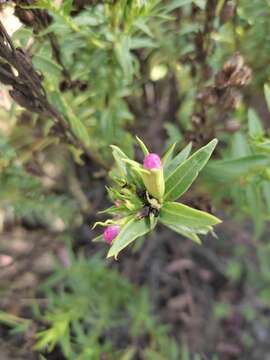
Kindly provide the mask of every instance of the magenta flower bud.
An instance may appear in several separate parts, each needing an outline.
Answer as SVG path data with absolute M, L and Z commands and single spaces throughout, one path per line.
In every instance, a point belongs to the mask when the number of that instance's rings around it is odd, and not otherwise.
M 156 153 L 151 153 L 146 155 L 144 159 L 144 164 L 143 162 L 144 169 L 149 171 L 141 171 L 141 176 L 143 180 L 145 187 L 149 194 L 158 200 L 160 204 L 162 203 L 165 190 L 165 185 L 162 162 L 160 158 Z
M 110 225 L 104 230 L 103 234 L 103 238 L 106 243 L 110 245 L 111 245 L 113 241 L 119 233 L 120 231 L 120 226 L 118 225 Z
M 144 159 L 144 164 L 143 164 L 145 169 L 149 170 L 156 169 L 161 169 L 162 166 L 160 157 L 157 154 L 153 153 L 149 153 Z

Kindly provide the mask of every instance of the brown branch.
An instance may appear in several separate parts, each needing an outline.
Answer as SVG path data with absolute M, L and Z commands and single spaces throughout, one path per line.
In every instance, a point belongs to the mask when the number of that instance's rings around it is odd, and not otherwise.
M 59 135 L 69 144 L 71 144 L 82 150 L 87 157 L 105 168 L 108 168 L 108 166 L 99 155 L 91 151 L 76 135 L 63 115 L 53 106 L 49 102 L 44 88 L 42 84 L 42 77 L 34 68 L 30 58 L 21 48 L 15 48 L 11 39 L 0 20 L 0 58 L 5 61 L 0 64 L 0 81 L 5 84 L 13 86 L 11 91 L 10 89 L 10 94 L 14 101 L 27 110 L 52 118 L 56 126 Z M 18 74 L 15 75 L 12 68 L 16 69 Z
M 23 8 L 24 5 L 31 6 L 33 3 L 33 1 L 27 0 L 22 1 L 15 1 L 15 5 L 16 4 L 14 13 L 19 19 L 22 23 L 33 28 L 34 33 L 38 33 L 43 30 L 47 28 L 52 22 L 52 18 L 48 11 L 39 9 Z M 57 38 L 54 33 L 50 32 L 46 36 L 51 44 L 52 54 L 56 62 L 61 66 L 63 75 L 67 80 L 70 84 L 72 82 L 70 75 L 62 60 L 59 46 Z

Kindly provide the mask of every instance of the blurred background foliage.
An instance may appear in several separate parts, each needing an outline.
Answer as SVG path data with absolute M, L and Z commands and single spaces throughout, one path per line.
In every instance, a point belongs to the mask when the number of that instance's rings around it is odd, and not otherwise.
M 56 111 L 48 111 L 39 98 L 25 100 L 25 79 L 3 50 L 9 44 L 2 34 L 0 53 L 1 111 L 0 124 L 0 222 L 1 311 L 0 315 L 3 356 L 21 359 L 101 359 L 181 359 L 185 360 L 268 359 L 270 323 L 269 317 L 270 281 L 269 275 L 270 161 L 269 115 L 270 107 L 269 69 L 270 45 L 270 0 L 109 0 L 105 1 L 85 0 L 21 0 L 1 5 L 1 20 L 14 44 L 25 56 L 25 70 L 31 75 L 36 70 L 49 103 Z M 163 230 L 158 231 L 151 237 L 125 252 L 117 263 L 104 260 L 105 245 L 89 242 L 98 234 L 89 226 L 102 217 L 96 212 L 109 204 L 104 188 L 108 172 L 113 166 L 110 144 L 119 145 L 129 156 L 138 156 L 133 135 L 139 135 L 152 150 L 161 154 L 168 145 L 177 142 L 178 150 L 191 142 L 195 150 L 217 136 L 219 145 L 201 177 L 182 200 L 197 208 L 217 214 L 224 221 L 217 231 L 218 239 L 206 239 L 200 248 Z

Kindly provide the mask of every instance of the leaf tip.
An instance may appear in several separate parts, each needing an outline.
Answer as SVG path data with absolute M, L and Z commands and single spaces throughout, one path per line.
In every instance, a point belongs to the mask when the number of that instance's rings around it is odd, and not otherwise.
M 106 259 L 108 259 L 112 257 L 114 257 L 115 260 L 118 260 L 118 253 L 115 253 L 111 251 L 111 248 L 107 254 Z
M 137 136 L 135 136 L 136 139 L 141 149 L 144 154 L 144 155 L 148 155 L 149 154 L 149 150 L 148 149 L 142 140 Z
M 219 218 L 215 216 L 213 216 L 215 219 L 216 223 L 213 225 L 218 225 L 222 223 L 224 221 Z
M 113 256 L 111 253 L 110 249 L 107 254 L 106 259 L 107 259 Z
M 215 138 L 211 140 L 210 144 L 213 144 L 214 148 L 217 144 L 218 142 L 218 140 L 219 139 Z

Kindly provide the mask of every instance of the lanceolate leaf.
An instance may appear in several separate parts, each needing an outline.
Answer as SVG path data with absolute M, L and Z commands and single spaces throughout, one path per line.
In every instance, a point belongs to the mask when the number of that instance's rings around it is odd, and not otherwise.
M 269 217 L 270 213 L 270 183 L 267 181 L 263 181 L 262 186 L 262 190 L 264 195 L 266 206 L 267 214 Z
M 168 12 L 172 11 L 177 8 L 181 7 L 185 5 L 188 5 L 192 3 L 192 0 L 175 0 L 171 1 L 167 6 L 166 4 L 166 12 Z
M 172 159 L 174 148 L 175 150 L 176 143 L 173 143 L 167 150 L 163 156 L 162 159 L 163 168 L 167 167 L 171 161 Z
M 118 166 L 118 171 L 119 171 L 118 175 L 123 177 L 127 176 L 127 164 L 122 160 L 127 159 L 128 159 L 127 155 L 118 147 L 114 145 L 111 145 L 112 150 L 113 148 L 112 154 Z
M 263 155 L 251 155 L 236 159 L 228 160 L 222 160 L 212 161 L 206 168 L 204 174 L 208 178 L 215 181 L 227 182 L 238 178 L 244 176 L 254 173 L 254 174 L 263 169 L 269 164 L 269 160 L 267 156 Z
M 256 139 L 263 137 L 264 133 L 264 130 L 261 122 L 257 114 L 253 109 L 249 109 L 248 112 L 248 123 L 249 135 L 253 138 L 258 138 Z
M 267 105 L 270 112 L 270 89 L 269 85 L 265 84 L 264 89 L 265 96 L 267 104 Z
M 179 165 L 187 159 L 191 151 L 192 147 L 192 143 L 189 143 L 183 150 L 172 159 L 166 163 L 164 163 L 164 171 L 165 179 L 167 179 L 175 170 Z
M 65 0 L 63 6 L 62 4 L 63 11 L 65 15 L 69 15 L 70 11 L 71 13 L 73 2 L 73 0 Z
M 190 239 L 195 242 L 199 244 L 201 244 L 201 241 L 199 237 L 194 229 L 179 225 L 172 225 L 167 223 L 163 221 L 161 221 L 161 223 L 173 231 L 180 234 L 181 235 Z
M 180 225 L 182 226 L 189 227 L 200 230 L 200 228 L 210 227 L 215 225 L 221 222 L 219 219 L 212 215 L 202 211 L 194 209 L 186 205 L 175 202 L 169 202 L 164 204 L 161 210 L 160 215 L 160 219 L 167 224 L 178 226 Z
M 119 178 L 126 181 L 130 183 L 133 182 L 137 185 L 142 185 L 142 181 L 140 176 L 135 176 L 133 172 L 132 174 L 131 168 L 128 164 L 128 160 L 132 162 L 124 152 L 118 147 L 114 145 L 111 145 L 112 150 L 113 148 L 112 154 L 114 158 L 117 165 L 111 172 L 112 179 L 113 178 Z M 141 165 L 136 162 L 134 162 L 134 164 L 139 166 Z
M 117 237 L 115 239 L 108 253 L 107 258 L 114 256 L 116 258 L 121 250 L 122 250 L 139 237 L 143 236 L 144 235 L 149 232 L 150 232 L 151 228 L 149 219 L 145 218 L 139 220 L 133 218 L 127 223 L 125 225 L 121 230 Z
M 232 136 L 231 149 L 231 158 L 234 159 L 242 157 L 249 156 L 251 153 L 250 145 L 246 136 L 243 132 L 238 131 Z
M 142 151 L 145 156 L 149 154 L 149 152 L 146 146 L 140 138 L 136 136 L 136 139 L 138 143 L 141 148 Z
M 198 174 L 206 164 L 210 157 L 217 143 L 216 138 L 196 152 L 189 158 L 178 166 L 167 178 L 165 184 L 166 191 L 165 196 L 165 200 L 174 200 L 178 198 L 185 192 L 186 192 L 196 178 L 197 178 Z
M 92 241 L 93 242 L 103 242 L 104 240 L 102 235 L 98 235 L 100 236 L 96 236 Z
M 43 73 L 44 73 L 51 78 L 54 77 L 57 81 L 59 76 L 60 75 L 62 70 L 60 66 L 57 63 L 46 57 L 41 55 L 35 55 L 33 59 L 33 64 L 34 62 L 35 67 Z
M 258 238 L 261 236 L 264 229 L 264 216 L 262 199 L 260 187 L 257 187 L 255 183 L 253 183 L 246 186 L 246 195 L 247 201 L 250 211 L 250 213 L 253 219 L 255 228 L 255 237 Z
M 74 114 L 73 109 L 69 106 L 68 102 L 64 99 L 59 91 L 54 91 L 51 95 L 50 99 L 65 116 L 67 120 L 68 121 L 73 133 L 86 145 L 89 146 L 90 144 L 90 140 L 87 129 L 81 119 Z

